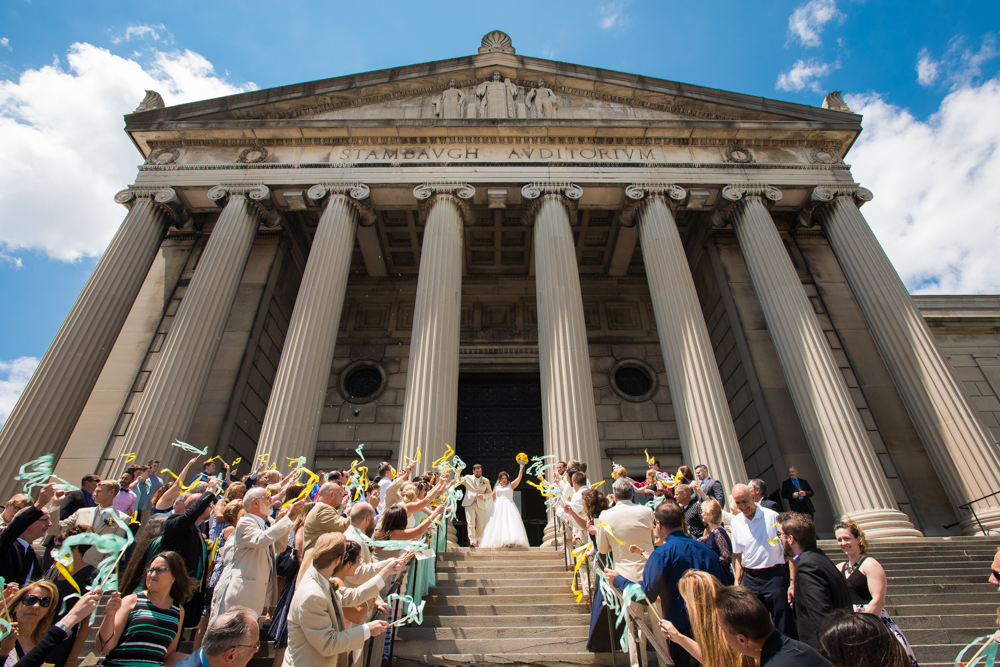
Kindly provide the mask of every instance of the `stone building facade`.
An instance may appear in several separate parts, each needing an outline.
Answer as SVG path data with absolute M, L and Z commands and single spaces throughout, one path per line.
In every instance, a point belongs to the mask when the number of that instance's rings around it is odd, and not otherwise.
M 126 130 L 145 159 L 134 184 L 116 195 L 129 213 L 0 434 L 0 448 L 11 463 L 55 452 L 58 474 L 71 480 L 91 471 L 114 475 L 131 454 L 177 469 L 184 455 L 170 444 L 177 438 L 231 461 L 306 457 L 312 468 L 348 467 L 361 448 L 367 460 L 434 460 L 451 443 L 466 461 L 482 460 L 489 473 L 513 465 L 516 452 L 581 458 L 606 478 L 615 462 L 640 478 L 648 453 L 668 467 L 705 463 L 727 486 L 758 476 L 776 493 L 791 464 L 816 488 L 819 526 L 849 512 L 875 536 L 941 534 L 943 525 L 965 520 L 957 530 L 977 531 L 962 505 L 1000 489 L 1000 302 L 994 297 L 909 297 L 858 209 L 873 195 L 855 182 L 845 160 L 862 121 L 834 93 L 818 108 L 521 56 L 502 32 L 486 35 L 477 55 L 167 107 L 153 94 L 126 121 Z M 989 498 L 974 505 L 985 525 L 1000 525 L 1000 504 Z

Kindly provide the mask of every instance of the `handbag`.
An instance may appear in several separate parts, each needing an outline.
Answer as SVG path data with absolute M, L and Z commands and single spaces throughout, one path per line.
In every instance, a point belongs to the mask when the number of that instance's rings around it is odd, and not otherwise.
M 277 575 L 286 579 L 295 577 L 298 573 L 299 565 L 297 555 L 293 547 L 289 547 L 284 551 L 276 556 L 275 561 L 275 571 Z

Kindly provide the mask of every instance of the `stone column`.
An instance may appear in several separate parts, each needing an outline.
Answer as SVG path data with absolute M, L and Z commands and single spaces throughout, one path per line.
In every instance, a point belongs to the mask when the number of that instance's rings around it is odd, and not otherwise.
M 308 197 L 317 202 L 326 201 L 312 244 L 293 310 L 257 447 L 255 460 L 267 453 L 269 461 L 281 463 L 288 457 L 306 457 L 308 467 L 312 465 L 348 281 L 358 222 L 370 227 L 376 221 L 368 199 L 370 191 L 366 185 L 320 184 L 309 189 Z M 366 208 L 359 201 L 369 203 Z
M 276 224 L 279 218 L 270 205 L 270 190 L 264 185 L 220 185 L 209 190 L 208 197 L 223 208 L 206 245 L 171 326 L 157 364 L 150 377 L 116 459 L 115 472 L 124 465 L 120 453 L 135 453 L 138 462 L 156 458 L 169 462 L 181 458 L 169 447 L 175 439 L 186 440 L 214 361 L 258 227 L 261 223 Z
M 571 216 L 576 214 L 576 202 L 583 194 L 582 188 L 574 183 L 531 183 L 522 188 L 524 203 L 522 222 L 534 225 L 534 245 L 536 260 L 536 285 L 543 427 L 546 454 L 555 454 L 558 460 L 578 459 L 587 463 L 589 479 L 595 483 L 603 477 L 594 401 L 594 393 L 576 252 L 571 227 Z
M 7 498 L 19 491 L 20 485 L 12 479 L 23 463 L 50 453 L 60 458 L 155 257 L 168 225 L 181 226 L 190 220 L 175 192 L 170 189 L 129 188 L 118 193 L 114 200 L 130 210 L 108 246 L 0 431 L 0 455 L 7 464 L 2 479 L 2 497 Z
M 880 464 L 868 439 L 851 396 L 764 201 L 765 197 L 773 202 L 781 199 L 781 193 L 775 188 L 761 184 L 739 184 L 726 186 L 722 192 L 723 198 L 735 203 L 730 206 L 731 220 L 797 413 L 811 451 L 828 490 L 834 514 L 848 514 L 872 537 L 901 537 L 921 535 L 898 508 Z
M 821 187 L 816 189 L 798 221 L 809 227 L 814 207 L 824 230 L 904 403 L 959 517 L 967 517 L 967 511 L 958 507 L 1000 489 L 1000 452 L 954 373 L 939 349 L 926 323 L 859 209 L 859 204 L 872 199 L 871 191 L 859 187 L 833 188 Z M 1000 501 L 995 497 L 977 502 L 973 508 L 986 529 L 1000 528 Z M 970 520 L 963 523 L 965 533 L 979 532 L 978 523 Z
M 695 465 L 705 464 L 713 477 L 720 480 L 727 492 L 737 483 L 744 483 L 748 478 L 704 316 L 689 267 L 685 250 L 674 219 L 672 206 L 686 197 L 685 189 L 673 184 L 635 184 L 625 189 L 626 196 L 634 201 L 625 209 L 620 220 L 625 227 L 637 224 L 646 272 L 685 462 Z
M 462 266 L 464 249 L 463 232 L 464 219 L 470 216 L 466 201 L 474 196 L 474 187 L 461 183 L 427 183 L 416 187 L 412 193 L 421 202 L 420 215 L 425 221 L 408 364 L 402 432 L 397 467 L 402 468 L 405 457 L 416 458 L 419 448 L 422 461 L 429 463 L 442 454 L 446 444 L 456 446 Z

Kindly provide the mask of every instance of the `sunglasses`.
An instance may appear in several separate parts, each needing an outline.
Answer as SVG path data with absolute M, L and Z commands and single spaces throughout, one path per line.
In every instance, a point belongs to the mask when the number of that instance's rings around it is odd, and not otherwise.
M 52 601 L 52 597 L 40 597 L 33 595 L 27 595 L 20 600 L 22 605 L 29 607 L 37 605 L 43 608 L 48 608 Z
M 991 569 L 992 576 L 998 581 L 1000 581 L 1000 573 L 999 573 L 995 570 Z
M 170 572 L 170 568 L 166 567 L 155 568 L 150 566 L 146 571 L 148 575 L 149 574 L 154 574 L 158 575 Z

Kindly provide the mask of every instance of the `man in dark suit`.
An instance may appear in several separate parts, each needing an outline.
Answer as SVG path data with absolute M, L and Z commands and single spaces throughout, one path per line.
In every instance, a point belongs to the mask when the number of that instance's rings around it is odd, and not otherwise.
M 798 477 L 797 470 L 793 467 L 788 467 L 789 479 L 782 483 L 781 497 L 788 500 L 790 511 L 807 514 L 811 517 L 815 514 L 815 509 L 810 498 L 815 494 L 807 481 Z
M 32 543 L 44 535 L 51 524 L 48 514 L 44 508 L 56 494 L 52 483 L 41 488 L 37 501 L 32 505 L 20 510 L 4 531 L 0 532 L 0 576 L 8 583 L 16 583 L 22 586 L 29 580 L 41 578 L 43 572 Z
M 794 563 L 794 610 L 800 640 L 819 650 L 820 646 L 819 636 L 822 623 L 835 608 L 852 608 L 850 594 L 845 578 L 830 559 L 816 545 L 816 528 L 812 518 L 804 514 L 787 511 L 779 516 L 780 530 L 778 534 L 786 557 Z
M 721 482 L 711 477 L 706 465 L 698 465 L 695 469 L 695 475 L 698 481 L 696 490 L 702 501 L 710 497 L 714 497 L 724 509 L 726 507 L 725 492 Z
M 747 484 L 751 492 L 752 498 L 756 504 L 779 513 L 783 511 L 781 505 L 767 497 L 767 485 L 762 479 L 751 479 Z
M 245 667 L 254 656 L 259 646 L 259 628 L 257 622 L 257 613 L 245 607 L 235 606 L 219 616 L 210 623 L 202 641 L 202 648 L 178 663 L 176 667 Z
M 656 533 L 663 543 L 652 552 L 644 568 L 641 584 L 649 601 L 660 597 L 663 620 L 670 622 L 664 630 L 669 635 L 676 632 L 692 638 L 691 625 L 685 604 L 678 590 L 678 583 L 685 572 L 692 569 L 707 572 L 721 580 L 722 572 L 717 554 L 698 540 L 684 534 L 683 526 L 685 522 L 684 512 L 678 504 L 667 501 L 658 506 L 654 513 Z M 670 656 L 677 667 L 685 667 L 696 664 L 691 656 L 675 642 L 671 641 L 669 645 Z M 606 569 L 604 574 L 621 590 L 631 582 L 612 569 Z
M 83 477 L 79 489 L 66 493 L 60 506 L 59 515 L 59 521 L 64 521 L 80 509 L 94 507 L 96 503 L 93 495 L 101 478 L 95 474 L 88 474 Z M 49 529 L 49 534 L 43 542 L 42 570 L 46 572 L 53 563 L 51 552 L 54 546 L 54 539 L 58 531 L 59 522 L 54 522 L 54 529 Z

